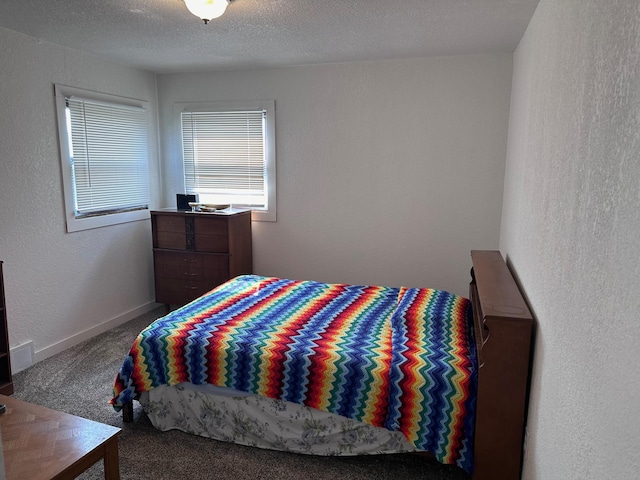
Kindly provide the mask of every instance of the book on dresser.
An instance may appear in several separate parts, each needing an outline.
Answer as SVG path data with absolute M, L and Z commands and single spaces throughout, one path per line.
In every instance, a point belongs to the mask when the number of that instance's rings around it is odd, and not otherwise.
M 3 272 L 3 262 L 0 260 L 0 394 L 7 395 L 12 395 L 14 391 L 13 386 L 11 368 L 9 344 L 8 340 L 7 315 L 4 289 Z
M 168 209 L 151 211 L 156 302 L 163 304 L 181 306 L 195 299 L 222 283 L 238 275 L 252 273 L 252 246 L 251 211 L 243 211 L 203 213 Z

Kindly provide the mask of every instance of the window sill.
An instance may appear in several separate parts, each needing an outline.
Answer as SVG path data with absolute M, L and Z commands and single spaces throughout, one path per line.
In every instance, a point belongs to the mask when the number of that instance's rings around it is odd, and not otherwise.
M 150 218 L 149 208 L 144 210 L 140 210 L 96 216 L 92 217 L 76 218 L 73 216 L 68 217 L 66 222 L 68 233 L 114 225 L 136 221 L 145 220 Z

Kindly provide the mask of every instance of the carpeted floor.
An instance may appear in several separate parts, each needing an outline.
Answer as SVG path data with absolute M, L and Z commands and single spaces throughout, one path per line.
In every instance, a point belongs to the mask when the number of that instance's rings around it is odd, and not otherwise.
M 15 397 L 44 406 L 122 428 L 122 432 L 119 438 L 121 478 L 125 480 L 150 479 L 219 479 L 223 480 L 288 479 L 320 480 L 325 479 L 357 480 L 364 479 L 415 479 L 462 480 L 470 478 L 460 469 L 443 465 L 416 455 L 397 455 L 350 457 L 319 457 L 270 451 L 236 445 L 198 437 L 176 431 L 161 432 L 154 429 L 139 405 L 135 402 L 135 421 L 124 425 L 121 417 L 108 403 L 114 378 L 137 333 L 156 318 L 164 314 L 164 308 L 159 308 L 37 364 L 14 376 Z M 104 479 L 103 467 L 100 461 L 79 478 L 85 480 Z

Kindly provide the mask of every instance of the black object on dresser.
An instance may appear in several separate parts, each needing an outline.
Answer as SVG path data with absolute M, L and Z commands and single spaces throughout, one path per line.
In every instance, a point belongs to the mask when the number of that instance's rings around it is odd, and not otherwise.
M 8 340 L 7 317 L 3 278 L 2 261 L 0 261 L 0 394 L 6 395 L 10 395 L 14 392 L 11 369 L 9 344 Z
M 195 299 L 220 284 L 238 275 L 252 273 L 252 246 L 251 211 L 206 213 L 169 210 L 151 211 L 154 261 L 156 302 L 165 304 L 181 306 Z

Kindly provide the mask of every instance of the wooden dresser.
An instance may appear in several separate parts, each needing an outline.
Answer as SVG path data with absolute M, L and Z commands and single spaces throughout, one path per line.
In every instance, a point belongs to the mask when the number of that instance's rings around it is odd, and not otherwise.
M 10 395 L 14 393 L 12 379 L 9 344 L 8 340 L 7 317 L 4 291 L 2 263 L 0 260 L 0 394 L 6 395 Z
M 151 211 L 155 276 L 156 302 L 165 304 L 181 306 L 195 299 L 220 284 L 238 275 L 252 273 L 252 244 L 251 211 L 208 213 L 196 213 L 171 210 Z

